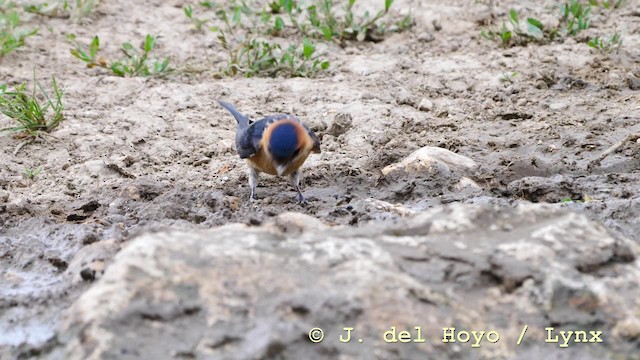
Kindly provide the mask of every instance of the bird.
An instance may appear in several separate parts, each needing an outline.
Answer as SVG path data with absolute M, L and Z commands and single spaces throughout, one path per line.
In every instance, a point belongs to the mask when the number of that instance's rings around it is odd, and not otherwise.
M 280 114 L 268 116 L 256 121 L 252 121 L 245 115 L 241 113 L 230 103 L 218 100 L 219 104 L 233 115 L 237 122 L 236 143 L 236 149 L 240 159 L 246 159 L 249 169 L 250 200 L 255 200 L 256 189 L 260 172 L 278 176 L 289 176 L 292 184 L 297 192 L 297 198 L 299 205 L 306 202 L 300 187 L 301 167 L 311 153 L 321 154 L 320 141 L 316 134 L 311 130 L 297 117 L 287 114 Z

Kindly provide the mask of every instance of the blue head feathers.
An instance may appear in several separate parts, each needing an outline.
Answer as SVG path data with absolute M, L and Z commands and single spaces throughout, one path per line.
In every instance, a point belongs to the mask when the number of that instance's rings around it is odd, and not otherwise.
M 271 154 L 275 160 L 281 163 L 287 162 L 291 157 L 295 156 L 296 151 L 298 151 L 298 131 L 295 125 L 291 123 L 285 122 L 280 124 L 276 124 L 272 132 L 269 141 L 269 147 Z

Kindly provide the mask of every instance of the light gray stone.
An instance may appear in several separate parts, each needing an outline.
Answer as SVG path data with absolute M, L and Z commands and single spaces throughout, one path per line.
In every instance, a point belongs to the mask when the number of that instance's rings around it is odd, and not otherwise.
M 500 353 L 504 358 L 537 359 L 542 352 L 552 357 L 567 349 L 544 343 L 546 326 L 587 328 L 595 323 L 606 335 L 606 342 L 589 348 L 589 358 L 605 358 L 611 354 L 633 354 L 627 340 L 638 331 L 628 319 L 640 310 L 636 300 L 640 283 L 640 267 L 637 261 L 638 245 L 610 234 L 603 227 L 580 214 L 565 211 L 550 205 L 525 205 L 514 208 L 504 208 L 459 204 L 433 209 L 397 222 L 379 222 L 356 228 L 326 226 L 310 216 L 289 212 L 257 227 L 232 224 L 201 232 L 168 232 L 142 235 L 119 252 L 100 280 L 77 299 L 66 315 L 66 319 L 46 357 L 51 358 L 124 359 L 182 357 L 216 359 L 393 359 L 426 358 L 437 353 L 439 358 L 490 359 Z M 471 348 L 471 343 L 442 344 L 443 327 L 471 330 L 500 332 L 501 341 L 495 344 L 484 342 L 480 348 Z M 413 333 L 419 325 L 426 343 L 388 344 L 382 336 L 393 327 Z M 309 331 L 316 327 L 324 329 L 324 341 L 314 344 L 308 340 Z M 514 345 L 524 323 L 530 327 L 526 340 L 519 348 Z M 344 327 L 355 327 L 351 343 L 339 343 Z

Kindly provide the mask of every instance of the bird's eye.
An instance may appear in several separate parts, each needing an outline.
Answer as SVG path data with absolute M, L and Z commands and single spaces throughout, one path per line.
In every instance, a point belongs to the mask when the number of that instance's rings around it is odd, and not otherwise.
M 297 149 L 293 152 L 292 157 L 294 157 L 298 156 L 298 155 L 300 151 L 299 147 L 298 149 Z

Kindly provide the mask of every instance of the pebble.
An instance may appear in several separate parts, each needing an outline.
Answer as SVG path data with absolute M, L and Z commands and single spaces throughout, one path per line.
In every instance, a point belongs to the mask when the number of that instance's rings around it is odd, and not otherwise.
M 430 111 L 433 109 L 434 105 L 432 101 L 426 98 L 424 98 L 420 101 L 419 106 L 419 110 L 422 111 Z
M 422 42 L 430 42 L 434 40 L 435 39 L 433 35 L 429 32 L 424 32 L 420 34 L 417 39 Z
M 569 106 L 565 103 L 559 102 L 557 102 L 549 105 L 549 109 L 554 111 L 558 111 L 566 109 Z

